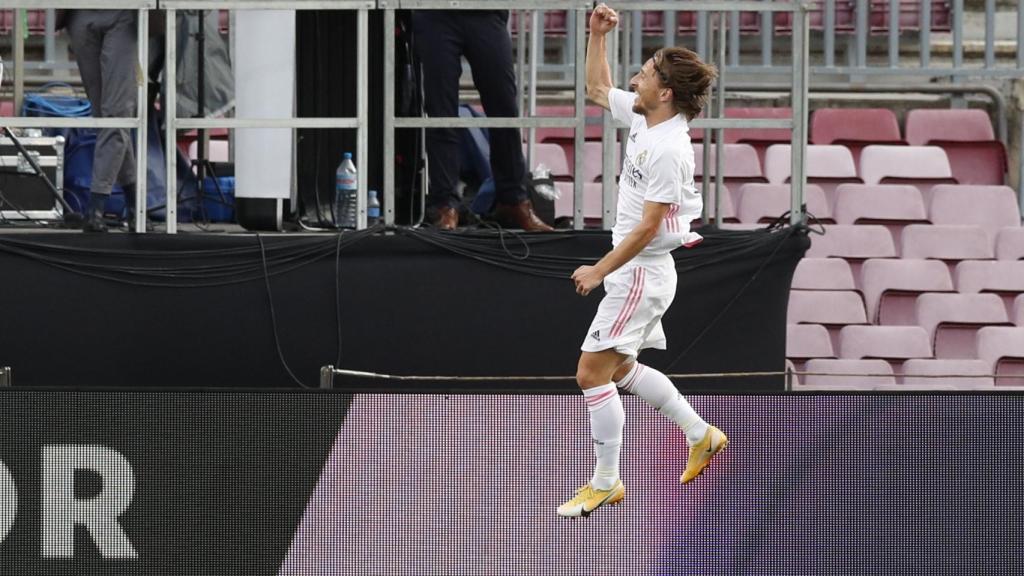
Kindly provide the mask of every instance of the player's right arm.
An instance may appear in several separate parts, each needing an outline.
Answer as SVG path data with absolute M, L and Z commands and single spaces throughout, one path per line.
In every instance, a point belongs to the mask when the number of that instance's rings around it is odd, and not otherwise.
M 588 44 L 586 63 L 586 93 L 588 98 L 596 104 L 606 109 L 610 109 L 608 94 L 609 90 L 613 87 L 611 73 L 607 60 L 606 51 L 606 35 L 618 25 L 618 14 L 603 3 L 596 7 L 590 18 L 590 36 Z

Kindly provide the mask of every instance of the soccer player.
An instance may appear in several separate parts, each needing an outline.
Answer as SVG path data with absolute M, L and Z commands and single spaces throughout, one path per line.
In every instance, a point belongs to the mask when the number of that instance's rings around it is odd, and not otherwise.
M 694 153 L 688 134 L 688 121 L 698 115 L 707 99 L 707 91 L 718 72 L 686 48 L 670 47 L 659 49 L 630 80 L 631 93 L 613 87 L 606 57 L 606 34 L 618 26 L 617 12 L 601 3 L 592 14 L 586 64 L 587 96 L 595 103 L 609 110 L 614 118 L 631 126 L 620 178 L 616 222 L 612 232 L 613 249 L 593 266 L 581 266 L 571 275 L 578 294 L 585 296 L 603 283 L 606 293 L 584 340 L 576 374 L 589 413 L 596 463 L 592 479 L 556 510 L 563 517 L 586 516 L 604 504 L 616 504 L 624 498 L 625 489 L 619 475 L 619 458 L 625 415 L 617 387 L 640 397 L 683 429 L 690 450 L 680 481 L 685 484 L 696 478 L 728 441 L 724 433 L 704 421 L 665 375 L 636 361 L 640 349 L 667 347 L 661 319 L 674 299 L 677 280 L 672 250 L 681 246 L 692 247 L 702 240 L 688 225 L 702 214 L 702 199 L 694 184 Z

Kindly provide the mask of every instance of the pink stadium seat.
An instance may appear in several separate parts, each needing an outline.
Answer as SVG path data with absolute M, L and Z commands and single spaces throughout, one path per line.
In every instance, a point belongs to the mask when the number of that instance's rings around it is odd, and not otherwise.
M 855 0 L 836 0 L 834 5 L 835 25 L 835 30 L 838 34 L 851 33 L 854 29 L 856 19 L 855 6 Z M 812 30 L 824 30 L 824 14 L 825 0 L 812 0 L 808 3 L 812 7 L 809 11 L 810 26 Z M 777 12 L 775 16 L 775 25 L 776 33 L 785 35 L 792 34 L 793 28 L 793 12 Z
M 1009 310 L 1012 305 L 1013 297 L 1020 293 L 1024 292 L 1024 261 L 966 261 L 958 263 L 954 270 L 954 278 L 958 292 L 968 294 L 983 292 L 989 292 L 1001 295 Z
M 1020 214 L 1016 193 L 1011 187 L 1002 186 L 937 185 L 931 189 L 930 220 L 936 225 L 972 225 L 982 227 L 994 247 L 998 233 L 1002 228 L 1020 227 Z
M 743 184 L 739 192 L 739 204 L 738 215 L 741 222 L 753 223 L 762 222 L 772 222 L 780 216 L 791 209 L 791 186 L 787 184 L 752 184 Z M 808 184 L 805 190 L 804 200 L 808 211 L 821 221 L 829 223 L 832 219 L 831 209 L 823 191 L 820 186 Z
M 936 184 L 957 183 L 952 174 L 947 155 L 941 148 L 934 146 L 906 146 L 873 145 L 863 148 L 860 160 L 860 176 L 866 184 L 893 183 L 916 184 L 927 197 L 927 189 Z
M 721 210 L 721 222 L 728 222 L 733 223 L 738 222 L 737 213 L 733 201 L 733 195 L 728 186 L 723 184 L 724 193 L 722 199 L 719 209 Z M 709 186 L 705 201 L 705 210 L 708 215 L 711 222 L 716 220 L 715 210 L 716 196 L 716 189 L 713 181 Z M 699 190 L 702 183 L 698 181 L 696 184 Z
M 888 184 L 871 185 L 865 184 L 842 184 L 836 188 L 836 202 L 833 214 L 837 224 L 882 224 L 891 232 L 895 243 L 899 246 L 903 228 L 907 225 L 928 222 L 927 212 L 921 192 L 915 186 Z
M 846 326 L 839 331 L 839 357 L 847 359 L 855 359 L 876 358 L 890 360 L 902 360 L 914 358 L 929 358 L 933 357 L 931 345 L 925 330 L 919 326 Z
M 557 144 L 537 142 L 535 145 L 535 157 L 533 163 L 533 168 L 542 163 L 549 169 L 552 179 L 561 180 L 571 179 L 571 172 L 562 147 Z M 524 142 L 523 149 L 524 158 L 527 153 L 528 146 Z
M 1000 230 L 997 235 L 996 242 L 996 258 L 1000 260 L 1017 260 L 1024 259 L 1024 228 L 1018 227 L 1008 227 Z
M 992 243 L 982 228 L 978 226 L 960 225 L 923 225 L 918 224 L 908 226 L 903 230 L 901 254 L 902 258 L 935 259 L 951 262 L 974 259 L 982 260 L 994 258 L 994 251 Z
M 832 181 L 859 181 L 855 165 L 848 149 L 842 146 L 832 145 L 808 145 L 807 150 L 806 164 L 808 181 L 815 179 L 826 179 Z M 792 163 L 791 148 L 790 144 L 777 144 L 769 147 L 766 153 L 765 175 L 770 183 L 781 184 L 789 181 L 791 174 Z
M 935 358 L 976 358 L 975 337 L 977 330 L 983 325 L 1005 324 L 1009 322 L 1005 307 L 1000 297 L 994 294 L 985 294 L 930 293 L 919 295 L 916 305 L 917 323 L 927 331 L 933 344 Z
M 985 361 L 993 374 L 1010 378 L 996 378 L 996 385 L 1012 385 L 1019 386 L 1024 384 L 1024 328 L 1014 327 L 984 327 L 979 330 L 977 336 L 978 359 Z
M 9 100 L 4 101 L 0 102 L 0 116 L 5 117 L 10 117 L 15 116 L 14 102 Z
M 805 255 L 809 257 L 838 257 L 856 260 L 861 260 L 871 258 L 894 258 L 897 254 L 890 234 L 884 227 L 876 225 L 825 225 L 825 235 L 813 235 L 811 247 Z
M 983 390 L 992 388 L 994 384 L 989 366 L 985 361 L 974 359 L 911 359 L 904 362 L 902 368 L 903 377 L 902 384 L 908 387 L 918 386 L 929 389 L 942 390 Z M 961 378 L 930 378 L 926 376 L 965 376 Z
M 571 170 L 573 162 L 574 128 L 537 128 L 536 133 L 537 142 L 553 142 L 562 146 Z M 587 105 L 585 109 L 585 115 L 588 119 L 584 132 L 586 140 L 598 140 L 602 139 L 603 129 L 601 120 L 603 109 L 594 105 Z M 575 107 L 570 105 L 537 106 L 537 117 L 557 117 L 561 118 L 572 117 L 575 113 Z
M 906 119 L 906 142 L 914 146 L 925 146 L 939 141 L 984 142 L 996 140 L 991 120 L 985 111 L 977 109 L 916 109 L 908 112 Z
M 755 149 L 750 144 L 724 144 L 725 159 L 723 166 L 725 171 L 723 177 L 726 184 L 735 185 L 751 182 L 765 182 L 763 171 Z M 699 143 L 693 144 L 695 159 L 695 180 L 699 180 L 704 174 L 703 156 L 704 145 Z M 711 176 L 715 176 L 716 156 L 716 146 L 712 145 L 710 149 L 710 164 L 707 171 Z
M 961 184 L 980 184 L 999 185 L 1004 184 L 1008 165 L 1004 145 L 995 138 L 992 124 L 987 112 L 979 109 L 921 109 L 909 111 L 906 122 L 907 140 L 910 144 L 939 146 L 945 151 L 949 160 L 953 177 Z
M 782 143 L 790 144 L 792 140 L 792 133 L 790 129 L 782 128 L 740 128 L 724 130 L 723 134 L 725 143 L 745 143 L 754 146 L 763 167 L 766 150 L 771 144 Z M 787 107 L 763 107 L 754 108 L 738 107 L 725 109 L 725 118 L 742 118 L 755 119 L 759 118 L 786 119 L 792 118 L 792 109 Z
M 844 145 L 850 149 L 855 163 L 859 162 L 860 152 L 867 144 L 884 144 L 903 145 L 899 124 L 894 112 L 888 109 L 879 108 L 869 109 L 843 108 L 821 108 L 811 115 L 810 142 L 817 145 L 834 144 Z
M 601 183 L 586 182 L 584 186 L 584 194 L 583 198 L 584 208 L 584 219 L 591 222 L 601 223 L 602 217 L 602 199 L 603 195 Z M 555 184 L 560 193 L 560 197 L 555 200 L 555 217 L 573 217 L 574 182 L 557 181 Z
M 226 140 L 211 140 L 209 142 L 208 154 L 207 159 L 212 162 L 222 163 L 230 160 L 229 142 Z M 189 145 L 188 156 L 192 159 L 196 159 L 198 154 L 198 142 L 194 141 Z
M 565 10 L 549 10 L 544 12 L 544 19 L 543 26 L 545 36 L 565 36 L 567 32 L 568 20 L 568 16 Z M 510 14 L 511 35 L 514 37 L 518 34 L 520 28 L 519 23 L 519 10 L 513 10 Z M 531 19 L 527 17 L 526 22 L 528 26 Z M 589 11 L 587 17 L 589 20 Z
M 805 257 L 798 262 L 791 285 L 792 290 L 856 290 L 856 285 L 849 265 L 845 260 L 838 258 L 811 258 Z
M 836 326 L 840 325 L 867 324 L 863 302 L 859 294 L 854 291 L 814 291 L 790 290 L 787 318 L 787 324 L 816 324 Z
M 787 328 L 786 357 L 796 359 L 821 358 L 834 358 L 835 356 L 827 330 L 822 325 L 805 324 L 801 325 L 789 324 Z
M 899 0 L 899 10 L 898 29 L 903 30 L 920 30 L 923 26 L 923 17 L 920 0 Z M 870 31 L 874 34 L 880 34 L 887 33 L 890 27 L 889 16 L 889 5 L 893 0 L 871 0 L 869 12 L 869 19 Z M 933 0 L 930 18 L 930 31 L 935 32 L 949 32 L 952 20 L 950 1 L 946 0 Z
M 28 9 L 26 14 L 27 26 L 29 35 L 39 35 L 45 32 L 46 13 L 45 9 Z M 13 31 L 14 23 L 14 10 L 7 9 L 0 11 L 0 35 L 8 35 Z
M 916 324 L 915 310 L 917 295 L 926 292 L 953 292 L 953 284 L 947 265 L 937 261 L 901 259 L 897 260 L 871 259 L 863 263 L 860 272 L 860 284 L 869 321 L 892 325 L 909 325 Z
M 1017 295 L 1014 299 L 1012 305 L 1012 313 L 1010 317 L 1014 325 L 1020 327 L 1024 327 L 1024 295 Z
M 822 187 L 830 206 L 834 206 L 834 192 L 838 185 L 845 183 L 860 183 L 862 179 L 858 177 L 852 155 L 847 147 L 835 145 L 808 145 L 805 165 L 808 183 L 816 184 Z M 765 175 L 770 183 L 780 184 L 790 182 L 792 163 L 791 148 L 790 144 L 777 144 L 769 147 L 765 156 Z
M 600 182 L 602 177 L 603 141 L 584 142 L 584 162 L 583 166 L 584 182 Z M 613 145 L 613 164 L 614 168 L 613 173 L 617 175 L 621 172 L 621 164 L 620 147 L 617 145 Z
M 845 390 L 871 390 L 886 386 L 896 386 L 896 381 L 891 365 L 884 360 L 874 359 L 861 360 L 843 359 L 813 359 L 808 361 L 805 367 L 807 374 L 802 377 L 801 389 L 809 390 L 820 389 Z

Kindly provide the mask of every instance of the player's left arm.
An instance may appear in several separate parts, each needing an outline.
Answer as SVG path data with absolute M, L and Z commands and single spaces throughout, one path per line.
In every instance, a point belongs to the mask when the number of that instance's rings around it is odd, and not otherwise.
M 604 278 L 637 256 L 651 241 L 657 234 L 660 226 L 669 211 L 671 204 L 652 201 L 645 201 L 641 222 L 610 252 L 603 257 L 595 266 L 581 266 L 573 273 L 572 278 L 576 286 L 577 293 L 585 296 L 603 282 Z

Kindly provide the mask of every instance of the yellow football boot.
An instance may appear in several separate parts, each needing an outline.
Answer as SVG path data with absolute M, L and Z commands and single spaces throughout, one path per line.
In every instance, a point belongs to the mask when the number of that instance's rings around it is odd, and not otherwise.
M 705 470 L 714 455 L 725 449 L 728 445 L 729 441 L 726 435 L 720 430 L 710 424 L 703 439 L 689 448 L 689 454 L 686 468 L 680 478 L 680 482 L 684 484 L 691 482 Z
M 557 512 L 561 517 L 572 518 L 581 516 L 586 517 L 602 505 L 616 505 L 624 499 L 625 487 L 619 479 L 610 490 L 599 490 L 594 488 L 588 483 L 578 489 L 573 498 L 558 507 Z

